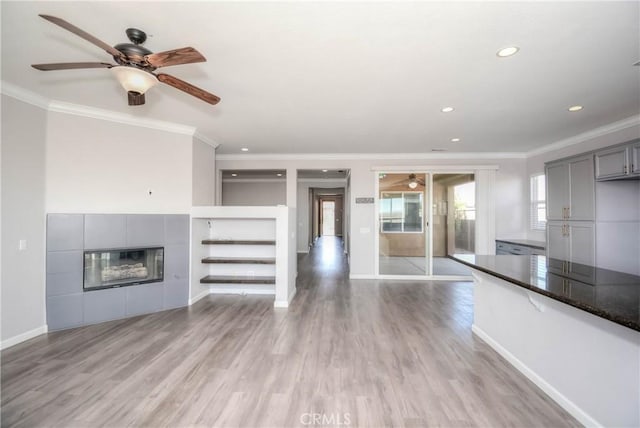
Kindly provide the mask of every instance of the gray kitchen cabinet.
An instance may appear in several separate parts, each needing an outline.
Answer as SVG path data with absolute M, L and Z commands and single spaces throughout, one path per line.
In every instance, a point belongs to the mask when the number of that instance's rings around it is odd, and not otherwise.
M 636 178 L 640 178 L 640 140 L 634 140 L 634 141 L 595 152 L 595 176 L 597 181 L 604 181 L 621 179 Z
M 545 167 L 547 199 L 547 220 L 593 221 L 595 216 L 595 188 L 593 155 L 589 154 L 549 163 Z
M 631 174 L 636 176 L 640 176 L 640 140 L 638 142 L 631 144 Z
M 591 266 L 595 266 L 595 230 L 593 222 L 585 221 L 566 222 L 556 221 L 550 221 L 547 225 L 547 257 L 573 263 Z

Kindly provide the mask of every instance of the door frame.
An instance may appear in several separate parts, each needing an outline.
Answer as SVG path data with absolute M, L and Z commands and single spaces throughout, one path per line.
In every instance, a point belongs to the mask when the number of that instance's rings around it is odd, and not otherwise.
M 470 280 L 471 276 L 450 275 L 432 275 L 433 261 L 432 251 L 433 247 L 432 230 L 433 174 L 474 174 L 474 179 L 476 183 L 476 228 L 475 232 L 476 254 L 493 254 L 495 250 L 495 243 L 492 248 L 487 242 L 495 242 L 495 213 L 494 193 L 495 172 L 498 168 L 498 165 L 437 165 L 425 166 L 421 165 L 411 166 L 374 166 L 370 168 L 374 173 L 374 214 L 375 222 L 374 245 L 374 277 L 383 279 L 430 280 L 449 280 L 453 281 Z M 427 223 L 425 236 L 428 260 L 426 264 L 427 270 L 425 275 L 396 275 L 380 274 L 379 270 L 380 248 L 380 200 L 379 173 L 398 174 L 426 174 L 425 188 L 429 188 L 425 200 L 427 200 L 425 218 Z

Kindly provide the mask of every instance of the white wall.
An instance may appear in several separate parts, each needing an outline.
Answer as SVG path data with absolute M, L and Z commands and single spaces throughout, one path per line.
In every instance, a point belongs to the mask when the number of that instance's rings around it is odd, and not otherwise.
M 45 152 L 47 115 L 45 110 L 3 95 L 2 100 L 1 194 L 2 202 L 1 221 L 2 225 L 1 322 L 1 339 L 3 348 L 45 331 Z M 26 250 L 19 251 L 19 240 L 26 240 Z
M 279 160 L 275 154 L 264 159 L 246 157 L 242 159 L 230 156 L 216 156 L 216 166 L 217 170 L 268 169 L 351 169 L 350 201 L 345 201 L 345 205 L 349 204 L 350 214 L 350 269 L 352 275 L 374 275 L 374 270 L 376 254 L 374 237 L 376 216 L 374 204 L 355 204 L 355 197 L 375 197 L 376 172 L 372 170 L 372 166 L 397 166 L 420 167 L 451 165 L 498 165 L 495 182 L 496 196 L 495 210 L 496 214 L 496 237 L 504 237 L 521 238 L 525 237 L 528 205 L 527 201 L 528 193 L 523 190 L 527 188 L 526 163 L 525 158 L 501 159 L 452 158 L 438 157 L 427 159 L 345 158 L 341 159 L 317 159 L 285 157 Z M 298 211 L 298 234 L 302 233 L 299 229 L 302 217 L 309 216 Z
M 286 179 L 266 179 L 262 180 L 254 179 L 225 179 L 222 184 L 222 205 L 227 206 L 273 206 L 286 204 Z
M 192 198 L 192 136 L 54 112 L 48 114 L 46 177 L 47 183 L 46 212 L 73 213 L 190 213 Z
M 215 204 L 215 148 L 195 137 L 193 139 L 192 162 L 193 169 L 192 172 L 192 204 L 195 206 L 210 206 Z

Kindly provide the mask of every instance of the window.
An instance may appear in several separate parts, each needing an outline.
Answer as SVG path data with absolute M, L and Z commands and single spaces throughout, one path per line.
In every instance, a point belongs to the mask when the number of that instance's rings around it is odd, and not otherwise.
M 545 175 L 542 174 L 531 176 L 531 211 L 530 213 L 531 229 L 536 230 L 546 230 L 546 205 L 545 182 Z
M 423 230 L 423 192 L 381 192 L 380 209 L 381 231 L 386 232 L 409 233 L 421 233 Z

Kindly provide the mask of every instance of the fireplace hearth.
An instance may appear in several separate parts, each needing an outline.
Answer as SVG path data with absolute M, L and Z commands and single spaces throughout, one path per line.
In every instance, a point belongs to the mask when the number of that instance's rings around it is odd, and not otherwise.
M 164 277 L 164 247 L 153 247 L 151 248 L 133 248 L 88 250 L 84 252 L 84 273 L 83 290 L 87 291 L 135 285 L 163 281 Z

